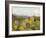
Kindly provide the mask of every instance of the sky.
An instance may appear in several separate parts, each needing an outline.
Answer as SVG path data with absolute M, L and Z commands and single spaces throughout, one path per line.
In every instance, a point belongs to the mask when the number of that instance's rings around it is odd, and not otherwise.
M 24 16 L 40 16 L 40 8 L 38 7 L 25 7 L 13 6 L 12 9 L 12 13 L 13 15 Z

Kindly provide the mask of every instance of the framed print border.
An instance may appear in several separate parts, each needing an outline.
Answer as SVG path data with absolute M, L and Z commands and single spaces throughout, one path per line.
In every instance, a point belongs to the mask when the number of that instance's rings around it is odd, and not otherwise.
M 45 3 L 39 2 L 30 2 L 18 1 L 5 1 L 5 37 L 17 37 L 28 36 L 36 36 L 41 35 L 45 35 Z M 16 4 L 14 3 L 19 3 L 28 4 L 39 5 L 43 5 L 43 33 L 32 34 L 28 34 L 16 35 L 9 35 L 9 25 L 8 27 L 9 23 L 8 25 L 9 19 L 9 4 Z

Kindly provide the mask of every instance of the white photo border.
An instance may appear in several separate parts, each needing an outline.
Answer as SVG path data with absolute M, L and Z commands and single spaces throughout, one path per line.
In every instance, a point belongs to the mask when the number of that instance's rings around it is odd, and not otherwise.
M 9 35 L 14 35 L 25 34 L 32 34 L 39 33 L 43 33 L 43 18 L 42 20 L 43 16 L 42 18 L 43 15 L 43 11 L 42 13 L 43 7 L 42 5 L 38 6 L 40 5 L 27 5 L 15 4 L 9 4 Z M 27 7 L 39 7 L 40 9 L 40 30 L 36 30 L 30 31 L 12 31 L 12 6 L 17 6 L 24 7 L 22 6 Z

